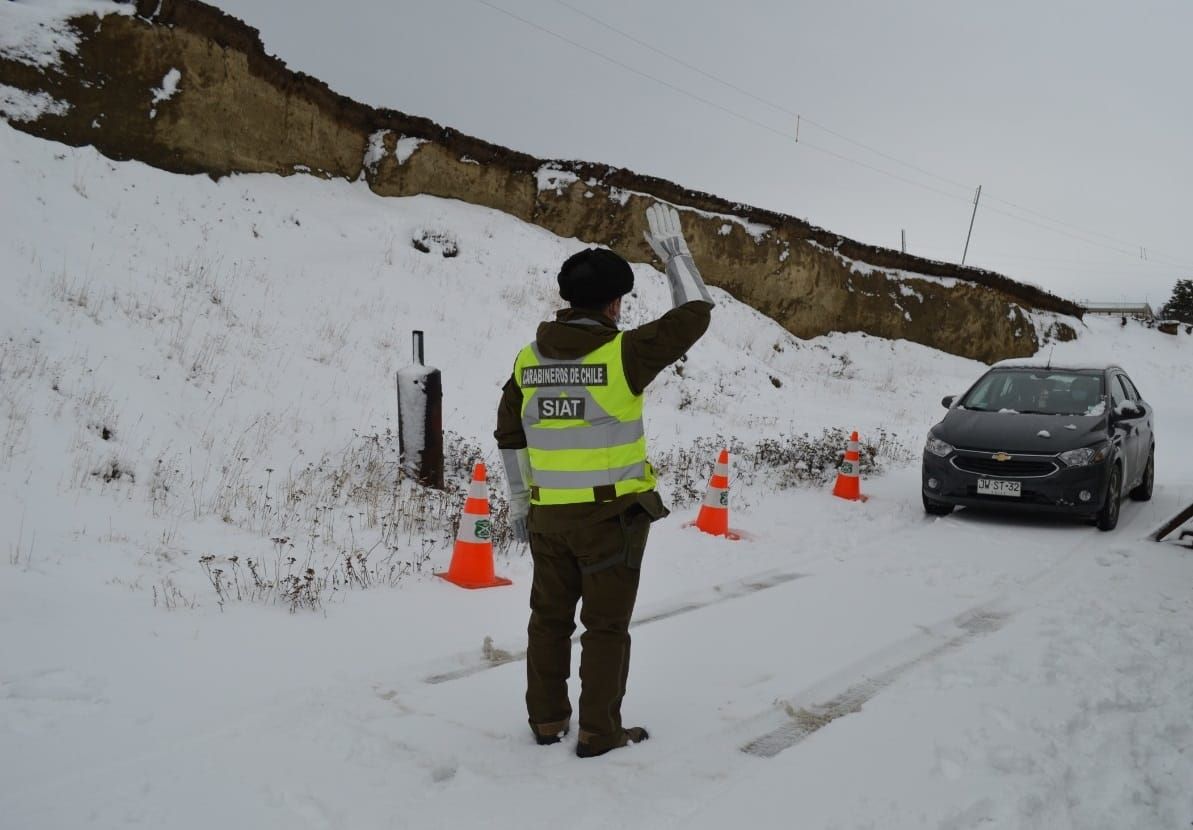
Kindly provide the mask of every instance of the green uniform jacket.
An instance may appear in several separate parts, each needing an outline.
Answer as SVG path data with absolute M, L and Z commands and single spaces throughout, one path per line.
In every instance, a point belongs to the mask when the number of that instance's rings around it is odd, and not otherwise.
M 709 327 L 712 305 L 701 301 L 693 301 L 674 308 L 658 319 L 625 333 L 622 339 L 622 356 L 626 377 L 633 392 L 640 395 L 662 370 L 683 356 Z M 612 340 L 618 331 L 615 323 L 602 313 L 569 308 L 559 311 L 555 321 L 542 323 L 537 330 L 536 340 L 543 357 L 565 360 L 578 359 Z M 608 502 L 564 505 L 532 505 L 528 519 L 529 529 L 540 532 L 554 532 L 596 523 L 622 512 L 635 504 L 642 504 L 652 516 L 665 514 L 656 492 L 642 494 L 628 494 Z M 527 446 L 521 418 L 522 392 L 512 375 L 503 387 L 494 436 L 500 449 L 521 449 Z M 595 321 L 600 325 L 574 323 L 580 319 Z

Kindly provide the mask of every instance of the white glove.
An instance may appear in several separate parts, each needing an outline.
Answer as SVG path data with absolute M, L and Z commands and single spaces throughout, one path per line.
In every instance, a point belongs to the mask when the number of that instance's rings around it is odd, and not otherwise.
M 666 263 L 676 256 L 683 255 L 690 256 L 690 250 L 684 238 L 678 212 L 675 208 L 661 203 L 656 203 L 645 210 L 650 231 L 644 234 L 645 239 L 662 261 Z
M 657 203 L 647 208 L 646 214 L 650 231 L 644 233 L 644 238 L 660 259 L 664 262 L 672 296 L 673 306 L 699 300 L 715 305 L 691 256 L 690 250 L 683 235 L 678 212 L 674 207 Z
M 529 540 L 527 521 L 525 517 L 511 519 L 511 528 L 515 541 L 521 544 L 527 544 Z
M 529 473 L 529 458 L 527 449 L 502 449 L 501 455 L 509 487 L 509 521 L 515 540 L 520 543 L 528 543 L 527 518 L 530 504 Z

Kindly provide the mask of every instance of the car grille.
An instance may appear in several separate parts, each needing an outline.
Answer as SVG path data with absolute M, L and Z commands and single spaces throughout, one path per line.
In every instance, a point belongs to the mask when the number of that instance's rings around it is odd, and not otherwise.
M 988 457 L 958 456 L 953 459 L 953 463 L 956 468 L 966 472 L 982 475 L 1004 478 L 1044 477 L 1053 474 L 1058 468 L 1055 462 L 1050 460 L 1028 460 L 1014 459 L 1006 461 L 996 461 Z

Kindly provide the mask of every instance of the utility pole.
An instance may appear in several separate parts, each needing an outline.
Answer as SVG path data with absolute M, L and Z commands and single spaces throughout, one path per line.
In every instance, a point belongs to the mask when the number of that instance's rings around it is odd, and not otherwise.
M 981 190 L 981 185 L 979 185 L 976 191 L 974 203 L 974 207 L 968 232 L 961 264 L 964 265 L 967 255 L 968 247 L 972 233 L 974 222 L 976 218 L 976 212 L 980 198 Z
M 906 230 L 902 228 L 901 233 L 901 248 L 903 253 L 905 254 L 907 250 L 906 239 Z

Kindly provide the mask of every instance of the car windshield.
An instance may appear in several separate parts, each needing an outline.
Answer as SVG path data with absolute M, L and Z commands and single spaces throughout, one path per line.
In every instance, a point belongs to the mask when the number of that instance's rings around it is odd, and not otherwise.
M 1103 383 L 1101 374 L 1045 369 L 1025 370 L 995 370 L 990 372 L 977 383 L 959 404 L 962 408 L 979 411 L 1087 416 L 1099 415 L 1105 412 Z

